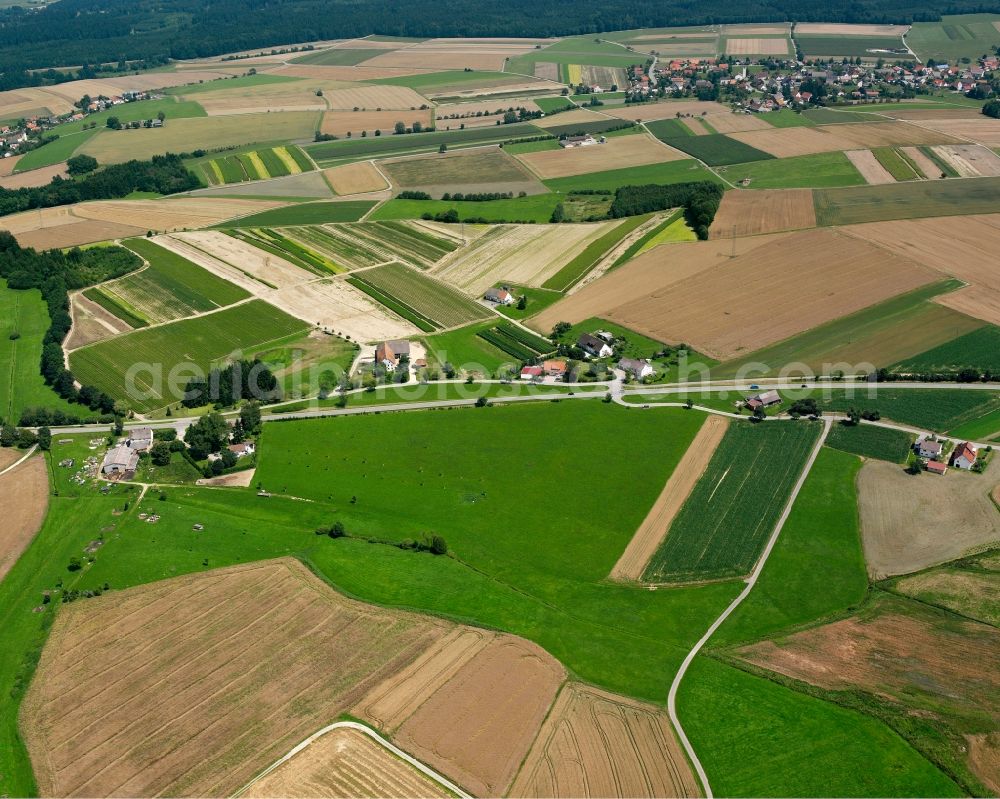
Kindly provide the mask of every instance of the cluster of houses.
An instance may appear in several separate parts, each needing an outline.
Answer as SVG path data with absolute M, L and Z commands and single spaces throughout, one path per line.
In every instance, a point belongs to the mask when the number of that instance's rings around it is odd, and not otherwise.
M 926 471 L 935 474 L 944 474 L 947 470 L 947 462 L 955 468 L 968 471 L 973 470 L 979 459 L 979 451 L 973 443 L 967 441 L 958 443 L 947 459 L 944 459 L 945 450 L 944 443 L 932 437 L 920 437 L 913 446 L 917 455 L 923 460 Z
M 892 62 L 857 63 L 861 59 L 808 63 L 791 60 L 759 59 L 740 62 L 710 58 L 681 58 L 656 61 L 647 69 L 636 67 L 631 72 L 627 95 L 631 101 L 642 101 L 658 97 L 711 95 L 711 99 L 732 100 L 747 113 L 763 113 L 789 107 L 803 107 L 818 101 L 816 87 L 826 102 L 853 104 L 877 102 L 934 91 L 952 91 L 966 93 L 980 86 L 984 97 L 991 93 L 990 84 L 1000 65 L 997 55 L 982 56 L 976 64 Z M 874 61 L 879 54 L 873 54 L 867 61 Z
M 8 125 L 0 126 L 0 157 L 11 157 L 26 149 L 25 145 L 31 138 L 40 136 L 55 129 L 60 125 L 85 119 L 88 115 L 104 111 L 128 103 L 158 97 L 144 91 L 127 91 L 112 97 L 100 96 L 96 98 L 83 97 L 78 104 L 79 110 L 62 115 L 44 116 L 32 116 Z M 130 126 L 162 127 L 163 122 L 158 119 L 151 119 L 144 122 L 129 123 Z
M 138 465 L 140 454 L 149 450 L 153 444 L 153 430 L 147 426 L 129 432 L 127 437 L 124 441 L 109 449 L 102 462 L 101 471 L 105 478 L 115 480 L 122 479 L 131 480 L 134 476 Z
M 614 335 L 606 331 L 597 331 L 593 333 L 583 333 L 577 338 L 576 347 L 584 352 L 587 357 L 594 359 L 605 359 L 614 356 Z M 563 359 L 544 360 L 541 365 L 525 365 L 519 374 L 522 380 L 538 380 L 548 377 L 559 379 L 565 377 L 568 369 L 567 361 Z M 639 380 L 655 375 L 655 369 L 648 360 L 629 358 L 621 358 L 616 366 L 633 379 Z

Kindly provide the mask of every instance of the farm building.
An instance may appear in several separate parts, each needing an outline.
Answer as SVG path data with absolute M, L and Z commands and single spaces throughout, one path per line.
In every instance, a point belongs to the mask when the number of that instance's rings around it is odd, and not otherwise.
M 488 288 L 484 295 L 484 299 L 490 302 L 507 306 L 512 304 L 516 301 L 514 297 L 508 290 L 501 288 Z
M 560 146 L 564 148 L 569 148 L 587 146 L 597 144 L 597 140 L 592 136 L 588 134 L 584 135 L 568 136 L 560 140 Z
M 577 342 L 577 346 L 586 352 L 590 356 L 599 358 L 610 357 L 613 353 L 613 349 L 607 341 L 595 335 L 588 333 L 584 333 L 579 338 Z
M 781 398 L 779 394 L 776 390 L 771 390 L 751 397 L 746 400 L 746 406 L 752 410 L 769 407 L 781 403 Z
M 520 379 L 525 380 L 532 380 L 541 378 L 544 374 L 543 367 L 539 366 L 526 366 L 521 369 L 520 375 Z
M 978 456 L 978 450 L 969 442 L 963 442 L 956 446 L 955 450 L 952 456 L 952 465 L 956 468 L 967 470 L 971 470 L 976 463 Z
M 126 444 L 122 444 L 110 449 L 105 455 L 101 469 L 102 473 L 109 476 L 131 479 L 134 475 L 139 459 L 139 453 Z
M 561 377 L 565 375 L 567 370 L 567 365 L 565 360 L 550 359 L 543 362 L 542 368 L 545 375 L 556 377 Z
M 933 474 L 939 474 L 943 475 L 947 470 L 947 466 L 944 464 L 937 461 L 928 461 L 926 465 L 926 470 Z
M 404 340 L 387 340 L 378 344 L 375 350 L 375 357 L 376 363 L 383 365 L 387 370 L 392 371 L 399 365 L 401 359 L 409 359 L 410 349 L 410 345 L 408 341 Z
M 241 443 L 228 445 L 228 449 L 238 458 L 253 455 L 255 451 L 255 444 L 252 442 L 245 442 Z
M 943 447 L 942 443 L 938 441 L 930 439 L 921 439 L 916 443 L 917 453 L 922 457 L 935 460 L 941 456 Z
M 646 360 L 626 358 L 618 362 L 618 367 L 635 379 L 641 379 L 653 375 L 655 371 L 652 365 Z
M 129 431 L 127 442 L 128 447 L 138 452 L 147 450 L 152 446 L 153 440 L 153 430 L 149 427 L 144 427 Z

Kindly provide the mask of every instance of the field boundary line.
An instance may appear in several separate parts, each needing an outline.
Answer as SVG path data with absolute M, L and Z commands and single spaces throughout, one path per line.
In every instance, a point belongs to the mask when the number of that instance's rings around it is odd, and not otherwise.
M 0 471 L 0 477 L 12 471 L 31 457 L 39 446 L 36 444 L 31 446 L 23 456 L 12 464 Z
M 668 696 L 668 714 L 681 743 L 699 778 L 705 793 L 705 799 L 715 799 L 707 774 L 680 722 L 676 709 L 676 697 L 683 678 L 694 659 L 716 631 L 742 603 L 753 589 L 762 571 L 793 508 L 799 494 L 828 436 L 833 420 L 829 417 L 823 420 L 823 430 L 815 444 L 798 478 L 770 537 L 754 568 L 747 579 L 745 588 L 741 592 L 712 624 L 705 633 L 695 644 L 684 659 L 671 684 Z
M 273 763 L 232 795 L 233 799 L 240 796 L 256 783 L 285 763 L 325 734 L 338 729 L 351 729 L 363 733 L 387 750 L 413 767 L 430 779 L 462 799 L 473 799 L 470 795 L 435 771 L 393 744 L 371 728 L 357 722 L 341 721 L 329 725 L 317 731 L 294 747 L 281 758 Z

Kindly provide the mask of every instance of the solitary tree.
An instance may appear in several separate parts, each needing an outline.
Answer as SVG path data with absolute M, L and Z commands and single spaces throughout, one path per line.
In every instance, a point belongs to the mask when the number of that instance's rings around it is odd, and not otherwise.
M 110 129 L 116 130 L 120 130 L 122 126 L 120 119 L 116 116 L 110 116 L 106 121 L 106 126 Z
M 154 444 L 150 450 L 150 458 L 152 463 L 157 466 L 165 466 L 169 465 L 171 458 L 171 452 L 170 445 L 166 442 L 161 441 Z
M 397 121 L 394 126 L 394 132 L 397 134 L 404 134 L 406 130 L 405 123 L 401 121 Z
M 46 451 L 50 450 L 52 437 L 50 428 L 46 426 L 43 426 L 38 429 L 37 440 L 38 438 L 38 445 L 41 450 Z
M 430 551 L 435 555 L 443 555 L 448 553 L 448 546 L 444 538 L 439 535 L 433 535 L 431 542 Z

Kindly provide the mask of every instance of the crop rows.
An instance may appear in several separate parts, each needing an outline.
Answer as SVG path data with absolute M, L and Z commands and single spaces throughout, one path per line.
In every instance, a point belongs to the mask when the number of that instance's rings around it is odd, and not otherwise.
M 203 171 L 209 182 L 214 185 L 235 183 L 279 177 L 311 170 L 312 166 L 308 159 L 297 147 L 289 146 L 263 149 L 215 158 L 205 162 Z
M 513 338 L 503 334 L 496 327 L 478 332 L 478 336 L 502 351 L 521 361 L 527 361 L 537 357 L 537 353 L 533 350 L 523 345 Z
M 490 313 L 487 309 L 446 285 L 428 278 L 401 264 L 393 263 L 365 271 L 359 278 L 388 296 L 415 310 L 419 315 L 440 327 L 449 328 L 489 317 Z
M 301 227 L 284 230 L 284 234 L 304 245 L 311 246 L 339 264 L 343 264 L 348 268 L 359 268 L 399 261 L 421 268 L 428 268 L 459 246 L 455 242 L 418 230 L 404 222 L 389 222 L 355 223 L 317 227 Z
M 250 355 L 250 348 L 305 332 L 306 324 L 261 300 L 253 301 L 213 313 L 119 336 L 74 351 L 70 356 L 72 369 L 81 382 L 94 385 L 117 399 L 125 400 L 134 410 L 142 412 L 162 407 L 181 398 L 165 379 L 172 369 L 182 363 L 192 363 L 205 370 L 213 363 L 240 351 Z M 129 382 L 125 377 L 132 365 L 142 366 Z M 130 387 L 146 393 L 141 397 L 134 395 Z
M 438 325 L 431 320 L 421 314 L 415 309 L 364 280 L 360 275 L 347 278 L 347 282 L 359 289 L 401 317 L 409 321 L 423 332 L 432 332 L 438 329 Z
M 503 351 L 521 360 L 529 360 L 548 353 L 552 352 L 554 348 L 551 342 L 524 329 L 508 322 L 502 322 L 495 327 L 482 331 L 478 335 Z
M 791 422 L 746 423 L 732 424 L 707 467 L 667 532 L 667 536 L 648 564 L 642 579 L 655 582 L 679 582 L 741 577 L 751 570 L 777 520 L 819 434 L 820 426 L 814 422 Z
M 347 270 L 301 243 L 284 235 L 285 228 L 281 232 L 268 228 L 251 228 L 232 231 L 231 235 L 288 261 L 315 274 L 323 276 L 340 273 Z

